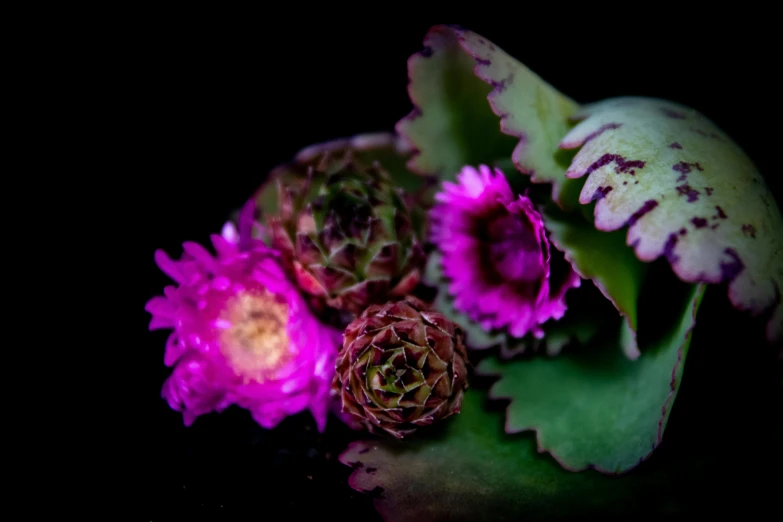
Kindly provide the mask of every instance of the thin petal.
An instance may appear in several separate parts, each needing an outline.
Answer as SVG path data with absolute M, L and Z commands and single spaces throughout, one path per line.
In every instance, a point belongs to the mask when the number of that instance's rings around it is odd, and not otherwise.
M 251 411 L 255 419 L 265 427 L 273 427 L 286 416 L 308 409 L 312 411 L 319 429 L 324 429 L 327 413 L 326 400 L 334 373 L 334 362 L 341 339 L 340 332 L 324 325 L 314 316 L 280 264 L 280 254 L 253 239 L 248 250 L 242 251 L 232 242 L 217 234 L 211 237 L 217 256 L 195 242 L 185 242 L 182 261 L 172 261 L 162 250 L 155 253 L 160 268 L 179 283 L 164 288 L 164 296 L 153 297 L 144 306 L 152 315 L 150 328 L 173 328 L 166 342 L 164 363 L 174 369 L 160 392 L 172 409 L 182 412 L 184 422 L 190 426 L 199 415 L 223 410 L 231 404 L 237 404 Z M 252 343 L 270 343 L 283 349 L 279 357 L 257 356 L 242 347 L 248 341 Z M 265 330 L 248 323 L 261 320 L 271 321 Z M 263 313 L 277 313 L 272 319 L 258 319 Z
M 161 270 L 172 279 L 177 282 L 180 283 L 184 282 L 184 278 L 180 270 L 179 264 L 171 259 L 163 250 L 159 249 L 154 252 L 154 258 L 156 263 Z
M 174 319 L 176 313 L 176 309 L 166 297 L 156 296 L 149 300 L 145 305 L 145 311 L 157 316 Z
M 172 332 L 167 339 L 164 358 L 164 364 L 169 367 L 173 367 L 186 351 L 186 347 L 178 341 L 178 337 L 176 332 Z
M 183 250 L 210 271 L 214 270 L 215 261 L 211 254 L 202 246 L 200 244 L 193 242 L 185 242 L 183 245 Z

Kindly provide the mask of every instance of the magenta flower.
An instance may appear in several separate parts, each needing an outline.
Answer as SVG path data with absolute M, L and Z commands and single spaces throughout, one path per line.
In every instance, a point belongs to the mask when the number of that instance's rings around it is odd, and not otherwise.
M 220 411 L 233 404 L 249 410 L 256 421 L 266 428 L 273 428 L 286 416 L 308 409 L 312 412 L 319 430 L 323 431 L 331 401 L 330 390 L 336 356 L 341 340 L 340 332 L 321 323 L 312 315 L 294 285 L 290 283 L 279 263 L 279 255 L 259 241 L 251 241 L 240 250 L 237 230 L 227 224 L 221 236 L 211 236 L 216 256 L 197 243 L 185 242 L 182 260 L 173 261 L 161 249 L 155 252 L 155 259 L 160 269 L 178 284 L 164 288 L 164 296 L 155 297 L 146 304 L 146 310 L 153 315 L 149 329 L 172 328 L 166 347 L 164 362 L 175 369 L 163 386 L 162 395 L 173 409 L 182 412 L 185 424 L 190 425 L 200 415 L 213 411 Z
M 431 212 L 433 240 L 441 252 L 443 273 L 449 281 L 449 292 L 454 298 L 454 306 L 487 330 L 505 328 L 513 337 L 523 337 L 530 331 L 537 337 L 543 337 L 541 324 L 548 320 L 561 318 L 566 311 L 565 296 L 567 289 L 580 286 L 580 278 L 566 262 L 565 274 L 552 281 L 550 246 L 541 217 L 525 195 L 515 198 L 502 172 L 482 165 L 478 170 L 466 165 L 458 176 L 458 183 L 444 182 L 444 190 L 436 195 L 436 205 Z

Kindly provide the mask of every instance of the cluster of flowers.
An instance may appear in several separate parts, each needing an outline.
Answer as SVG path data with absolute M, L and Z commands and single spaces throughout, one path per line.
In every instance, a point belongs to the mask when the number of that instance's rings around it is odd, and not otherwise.
M 182 258 L 176 262 L 160 250 L 154 254 L 158 267 L 176 282 L 146 304 L 146 310 L 153 315 L 149 329 L 172 328 L 165 350 L 165 364 L 174 368 L 161 393 L 173 409 L 181 411 L 188 426 L 200 415 L 237 405 L 248 410 L 261 426 L 273 428 L 286 416 L 309 409 L 322 431 L 330 411 L 351 425 L 403 437 L 418 428 L 458 412 L 467 383 L 467 353 L 462 329 L 420 297 L 421 279 L 428 251 L 438 250 L 453 307 L 486 330 L 503 330 L 513 336 L 542 335 L 541 324 L 565 314 L 565 291 L 580 284 L 574 271 L 552 280 L 550 266 L 551 250 L 541 217 L 528 197 L 514 194 L 501 171 L 484 166 L 463 168 L 455 183 L 444 182 L 423 219 L 416 219 L 415 194 L 406 194 L 377 162 L 365 166 L 350 152 L 339 158 L 327 155 L 309 166 L 272 176 L 262 189 L 275 185 L 274 201 L 266 206 L 256 194 L 243 208 L 235 225 L 230 222 L 211 239 L 215 254 L 198 244 L 186 241 Z

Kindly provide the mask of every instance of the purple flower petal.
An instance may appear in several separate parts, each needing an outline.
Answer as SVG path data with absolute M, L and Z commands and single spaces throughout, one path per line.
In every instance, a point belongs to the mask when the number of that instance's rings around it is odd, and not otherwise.
M 152 318 L 147 329 L 152 330 L 169 328 L 173 328 L 175 324 L 173 320 L 168 318 L 155 315 Z
M 172 332 L 169 336 L 167 340 L 164 357 L 164 364 L 169 367 L 173 366 L 183 355 L 186 351 L 186 346 L 180 343 L 176 332 Z
M 212 272 L 214 269 L 215 261 L 211 254 L 202 246 L 194 242 L 185 242 L 183 245 L 183 250 Z
M 238 241 L 238 235 L 234 234 L 234 237 L 230 234 L 226 235 L 224 225 L 224 232 L 220 235 L 211 234 L 210 239 L 219 258 L 229 258 L 235 255 L 238 249 L 236 245 Z
M 324 428 L 335 359 L 341 338 L 340 332 L 319 322 L 311 313 L 296 287 L 286 276 L 279 264 L 279 255 L 256 240 L 249 241 L 246 250 L 240 251 L 229 232 L 228 237 L 215 235 L 211 237 L 216 253 L 215 257 L 201 245 L 190 242 L 184 243 L 182 260 L 174 261 L 162 251 L 156 251 L 155 258 L 160 268 L 179 284 L 166 287 L 163 295 L 150 299 L 144 308 L 153 315 L 149 328 L 169 328 L 173 330 L 166 343 L 164 363 L 175 368 L 161 390 L 172 409 L 182 412 L 185 424 L 190 425 L 198 416 L 236 404 L 251 411 L 253 418 L 263 426 L 272 428 L 286 416 L 308 409 L 312 412 L 320 431 Z
M 173 280 L 179 283 L 183 282 L 183 278 L 179 270 L 178 264 L 173 261 L 163 250 L 156 250 L 154 256 L 155 262 L 161 270 Z
M 559 319 L 565 311 L 565 294 L 568 289 L 579 285 L 580 279 L 571 269 L 566 277 L 554 286 L 550 280 L 550 246 L 541 216 L 526 196 L 515 197 L 501 171 L 483 165 L 476 169 L 467 165 L 457 177 L 458 184 L 445 182 L 435 198 L 439 202 L 432 211 L 432 237 L 442 254 L 442 269 L 456 308 L 487 329 L 506 328 L 512 336 L 522 337 L 529 333 L 539 337 L 543 335 L 541 324 L 550 319 Z
M 176 315 L 176 309 L 166 297 L 156 296 L 149 300 L 145 305 L 145 310 L 153 315 L 173 319 Z

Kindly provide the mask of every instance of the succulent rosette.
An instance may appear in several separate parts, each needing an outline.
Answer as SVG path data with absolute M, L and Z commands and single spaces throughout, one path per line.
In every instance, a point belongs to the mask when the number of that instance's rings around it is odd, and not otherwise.
M 580 286 L 580 277 L 570 268 L 556 280 L 552 280 L 551 259 L 552 253 L 541 216 L 535 209 L 530 199 L 522 195 L 515 197 L 504 175 L 500 170 L 481 165 L 478 170 L 470 166 L 465 166 L 457 177 L 457 183 L 443 182 L 443 191 L 434 196 L 438 203 L 432 210 L 432 240 L 441 252 L 443 275 L 450 280 L 449 289 L 455 308 L 480 324 L 485 330 L 506 329 L 513 337 L 523 337 L 530 331 L 537 337 L 544 336 L 541 324 L 550 319 L 560 319 L 566 311 L 565 296 L 567 289 Z
M 198 416 L 214 411 L 220 411 L 233 404 L 249 410 L 255 420 L 264 427 L 273 428 L 286 416 L 308 409 L 312 412 L 319 430 L 324 430 L 329 406 L 330 387 L 340 332 L 320 323 L 311 313 L 295 286 L 288 279 L 280 264 L 280 255 L 258 241 L 253 241 L 240 251 L 237 232 L 229 225 L 221 235 L 213 235 L 211 239 L 216 256 L 197 243 L 185 242 L 183 258 L 176 261 L 160 250 L 154 254 L 159 268 L 178 284 L 164 288 L 164 296 L 153 297 L 145 307 L 153 315 L 149 329 L 169 328 L 173 330 L 167 341 L 164 363 L 175 368 L 163 387 L 162 394 L 172 408 L 182 412 L 185 424 L 190 426 Z
M 318 155 L 308 163 L 286 166 L 273 173 L 267 185 L 274 184 L 277 194 L 274 209 L 258 204 L 259 218 L 268 231 L 268 242 L 283 254 L 284 263 L 302 291 L 312 297 L 318 310 L 330 308 L 344 312 L 351 320 L 370 304 L 383 303 L 392 298 L 404 296 L 418 284 L 424 259 L 420 235 L 411 212 L 400 192 L 393 184 L 389 174 L 378 162 L 367 166 L 349 151 L 339 155 L 329 152 Z
M 458 412 L 467 386 L 467 355 L 460 328 L 418 299 L 409 296 L 402 300 L 368 307 L 361 317 L 352 322 L 345 330 L 343 345 L 337 360 L 334 388 L 341 398 L 343 410 L 359 419 L 372 431 L 385 431 L 398 438 L 409 435 L 417 429 Z

